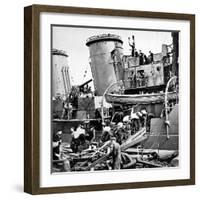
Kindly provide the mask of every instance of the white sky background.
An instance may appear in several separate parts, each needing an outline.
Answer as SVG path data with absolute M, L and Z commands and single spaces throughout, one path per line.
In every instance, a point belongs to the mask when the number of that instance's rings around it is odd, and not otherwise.
M 171 32 L 151 31 L 132 30 L 112 29 L 108 29 L 100 28 L 102 29 L 83 27 L 74 27 L 54 26 L 52 33 L 52 48 L 55 48 L 59 50 L 63 50 L 67 52 L 68 56 L 68 62 L 70 70 L 70 74 L 72 85 L 78 85 L 92 78 L 91 71 L 89 63 L 89 49 L 86 45 L 86 40 L 90 37 L 96 35 L 109 33 L 119 35 L 123 41 L 124 55 L 131 55 L 131 48 L 128 43 L 128 37 L 132 38 L 133 34 L 135 37 L 136 50 L 140 50 L 147 55 L 150 49 L 154 53 L 160 53 L 162 49 L 162 44 L 171 44 L 172 42 Z M 86 69 L 87 69 L 87 74 L 85 78 L 83 77 Z

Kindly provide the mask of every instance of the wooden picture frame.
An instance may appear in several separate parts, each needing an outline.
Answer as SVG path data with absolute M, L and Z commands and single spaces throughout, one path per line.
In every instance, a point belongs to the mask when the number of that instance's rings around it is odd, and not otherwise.
M 93 191 L 122 189 L 141 188 L 184 185 L 191 185 L 195 184 L 195 15 L 189 14 L 167 13 L 142 11 L 120 10 L 104 9 L 56 6 L 44 5 L 34 5 L 25 7 L 24 12 L 24 191 L 31 194 L 63 193 L 70 192 L 76 192 Z M 190 52 L 190 115 L 190 131 L 189 135 L 190 141 L 189 163 L 190 167 L 189 179 L 171 180 L 150 181 L 136 182 L 131 182 L 104 184 L 80 185 L 72 186 L 74 185 L 51 187 L 41 187 L 40 184 L 40 128 L 40 112 L 41 108 L 40 101 L 40 43 L 40 14 L 43 13 L 74 14 L 96 16 L 105 16 L 134 18 L 151 19 L 160 20 L 158 19 L 188 21 L 190 25 L 190 44 L 189 48 Z

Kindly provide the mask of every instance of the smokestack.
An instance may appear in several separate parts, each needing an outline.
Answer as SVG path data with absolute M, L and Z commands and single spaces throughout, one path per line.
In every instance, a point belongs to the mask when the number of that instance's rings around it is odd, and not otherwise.
M 91 37 L 86 41 L 86 45 L 89 47 L 90 57 L 91 62 L 90 63 L 92 74 L 94 81 L 94 85 L 97 97 L 98 96 L 102 96 L 105 91 L 107 87 L 116 82 L 117 82 L 117 78 L 116 76 L 111 53 L 112 53 L 113 50 L 117 48 L 122 51 L 122 48 L 123 42 L 119 36 L 112 34 L 104 34 L 100 35 Z

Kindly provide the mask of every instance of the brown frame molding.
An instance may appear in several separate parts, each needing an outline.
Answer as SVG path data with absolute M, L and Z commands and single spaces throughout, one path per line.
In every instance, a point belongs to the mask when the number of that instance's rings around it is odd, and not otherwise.
M 54 193 L 73 192 L 96 191 L 103 190 L 124 189 L 137 188 L 158 187 L 165 186 L 190 185 L 195 184 L 195 15 L 189 14 L 167 13 L 143 11 L 120 10 L 89 8 L 55 6 L 44 5 L 33 5 L 24 8 L 24 191 L 31 194 L 41 194 Z M 40 103 L 39 105 L 40 84 L 39 80 L 40 68 L 39 64 L 40 58 L 39 46 L 40 42 L 39 33 L 39 20 L 41 12 L 64 13 L 72 13 L 83 14 L 98 15 L 121 16 L 132 17 L 179 20 L 186 20 L 190 22 L 190 178 L 182 180 L 158 181 L 125 183 L 109 184 L 77 186 L 56 187 L 40 188 L 40 172 L 39 168 L 40 160 L 39 136 L 40 118 Z

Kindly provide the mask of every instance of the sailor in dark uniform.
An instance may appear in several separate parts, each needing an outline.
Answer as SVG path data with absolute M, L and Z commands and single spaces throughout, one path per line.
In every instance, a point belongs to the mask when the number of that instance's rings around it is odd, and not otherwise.
M 150 50 L 149 52 L 149 56 L 148 57 L 151 64 L 153 61 L 153 54 Z

